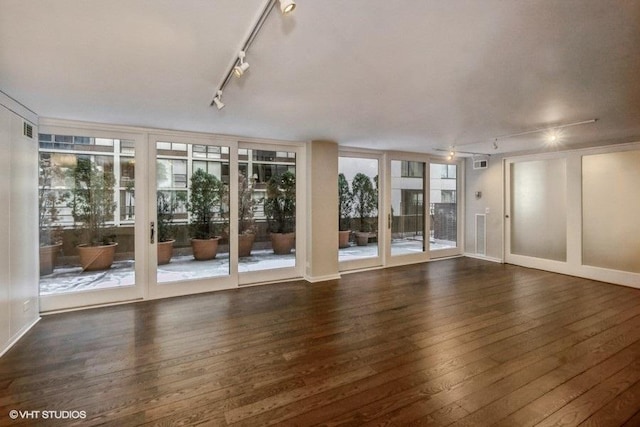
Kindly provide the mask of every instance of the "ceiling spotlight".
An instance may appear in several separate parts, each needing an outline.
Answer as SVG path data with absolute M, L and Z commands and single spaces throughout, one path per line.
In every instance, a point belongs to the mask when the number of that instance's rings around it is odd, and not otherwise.
M 222 91 L 218 89 L 216 97 L 213 100 L 213 101 L 218 109 L 219 110 L 221 110 L 226 105 L 221 101 Z
M 294 0 L 279 0 L 281 13 L 284 15 L 286 15 L 294 11 L 296 4 Z
M 559 132 L 555 130 L 551 130 L 547 135 L 547 141 L 550 143 L 555 143 L 559 141 Z
M 233 71 L 235 76 L 239 78 L 249 69 L 249 63 L 244 61 L 246 55 L 244 51 L 240 51 L 238 56 L 240 63 L 234 67 Z
M 452 149 L 449 153 L 449 155 L 451 158 L 455 156 L 455 153 Z

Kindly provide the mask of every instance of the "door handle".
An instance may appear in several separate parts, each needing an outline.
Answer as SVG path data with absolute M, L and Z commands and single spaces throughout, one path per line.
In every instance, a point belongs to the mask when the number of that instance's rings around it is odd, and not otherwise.
M 150 224 L 150 242 L 152 245 L 155 241 L 155 225 L 154 221 L 151 221 Z

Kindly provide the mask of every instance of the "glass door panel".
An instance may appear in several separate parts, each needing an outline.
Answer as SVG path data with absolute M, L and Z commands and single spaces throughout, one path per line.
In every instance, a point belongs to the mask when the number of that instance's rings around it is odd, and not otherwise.
M 425 209 L 424 204 L 425 196 L 425 173 L 426 163 L 422 162 L 402 160 L 391 160 L 391 236 L 390 247 L 392 256 L 407 255 L 425 252 Z
M 368 157 L 361 157 L 357 153 L 340 155 L 338 164 L 339 222 L 339 260 L 342 270 L 361 268 L 379 265 L 381 257 L 379 227 L 379 206 L 380 188 L 379 175 L 380 162 L 378 158 Z
M 440 252 L 446 252 L 441 255 L 450 255 L 452 250 L 455 251 L 458 246 L 458 232 L 459 228 L 458 219 L 458 206 L 457 202 L 458 186 L 458 164 L 442 163 L 430 163 L 430 196 L 429 213 L 430 217 L 429 246 L 430 251 L 437 253 Z
M 39 134 L 39 159 L 40 295 L 44 297 L 80 292 L 132 287 L 135 283 L 135 145 L 133 140 L 62 134 Z
M 165 140 L 156 142 L 156 222 L 154 228 L 157 250 L 157 260 L 156 278 L 158 284 L 164 284 L 227 276 L 230 274 L 229 245 L 229 147 L 215 145 L 186 143 Z
M 510 163 L 510 194 L 509 217 L 510 225 L 509 254 L 564 262 L 567 258 L 567 250 L 566 163 L 564 158 L 516 162 Z
M 296 193 L 297 187 L 296 152 L 283 148 L 279 150 L 267 150 L 247 148 L 239 148 L 238 156 L 238 272 L 245 273 L 296 267 L 296 254 L 297 198 Z

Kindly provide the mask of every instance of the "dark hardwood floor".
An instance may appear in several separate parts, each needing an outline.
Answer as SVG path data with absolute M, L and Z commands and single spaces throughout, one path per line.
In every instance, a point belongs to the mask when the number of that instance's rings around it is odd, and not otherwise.
M 465 258 L 345 275 L 342 280 L 315 284 L 295 282 L 45 316 L 0 362 L 0 425 L 227 425 L 450 425 L 546 426 L 551 425 L 640 426 L 640 290 L 535 270 Z M 86 419 L 52 421 L 9 418 L 9 410 L 85 411 Z

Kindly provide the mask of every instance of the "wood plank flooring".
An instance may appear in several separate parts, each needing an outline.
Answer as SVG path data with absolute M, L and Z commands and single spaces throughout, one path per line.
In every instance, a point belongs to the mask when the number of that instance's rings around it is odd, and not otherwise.
M 173 425 L 255 426 L 260 425 L 394 425 L 527 426 L 574 425 L 597 426 L 640 425 L 640 290 L 540 271 L 464 258 L 346 275 L 341 280 L 315 284 L 295 282 L 118 306 L 47 316 L 0 360 L 0 425 L 106 425 L 110 426 Z M 9 411 L 85 411 L 86 418 L 73 420 L 9 419 Z

